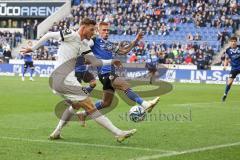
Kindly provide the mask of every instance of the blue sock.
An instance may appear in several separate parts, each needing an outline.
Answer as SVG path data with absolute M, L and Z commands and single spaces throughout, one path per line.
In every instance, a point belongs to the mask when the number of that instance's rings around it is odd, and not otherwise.
M 95 105 L 98 110 L 101 110 L 103 108 L 102 101 L 100 100 L 96 102 Z
M 94 89 L 93 87 L 89 86 L 85 88 L 89 93 Z
M 227 95 L 231 87 L 232 86 L 227 84 L 225 89 L 225 93 L 223 94 Z
M 137 96 L 137 94 L 133 92 L 131 88 L 127 88 L 129 89 L 125 90 L 125 95 L 126 93 L 127 97 L 135 102 L 140 105 L 143 103 L 143 99 L 141 97 L 140 98 L 138 94 Z
M 31 69 L 30 76 L 31 77 L 32 77 L 34 70 L 35 69 Z
M 25 68 L 22 73 L 23 78 L 27 70 Z

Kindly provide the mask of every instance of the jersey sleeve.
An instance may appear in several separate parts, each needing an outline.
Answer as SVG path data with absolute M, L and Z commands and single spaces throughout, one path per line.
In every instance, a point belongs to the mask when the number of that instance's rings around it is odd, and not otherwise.
M 77 34 L 73 31 L 69 29 L 64 29 L 66 30 L 60 30 L 61 41 L 65 41 L 63 42 L 74 40 L 74 38 L 76 35 L 74 34 Z
M 81 45 L 81 51 L 80 55 L 84 56 L 85 55 L 90 55 L 94 56 L 94 54 L 93 54 L 91 49 L 86 43 L 83 43 L 82 47 Z
M 84 39 L 83 42 L 84 43 L 90 47 L 94 46 L 94 41 L 92 39 L 88 40 Z
M 120 45 L 119 43 L 112 43 L 113 47 L 113 52 L 115 53 L 119 51 Z
M 92 39 L 88 41 L 88 43 L 89 47 L 93 47 L 94 45 L 94 41 Z
M 119 48 L 120 43 L 119 45 L 119 43 L 115 43 L 108 41 L 107 41 L 104 47 L 104 49 L 105 49 L 113 53 L 114 53 L 118 52 Z
M 225 58 L 229 59 L 229 54 L 228 56 L 229 51 L 229 47 L 227 50 L 226 48 L 225 54 Z
M 41 38 L 40 39 L 32 48 L 33 51 L 37 49 L 41 46 L 42 46 L 43 43 L 48 40 L 54 38 L 52 39 L 56 39 L 59 40 L 60 38 L 60 33 L 58 32 L 49 32 L 46 34 Z

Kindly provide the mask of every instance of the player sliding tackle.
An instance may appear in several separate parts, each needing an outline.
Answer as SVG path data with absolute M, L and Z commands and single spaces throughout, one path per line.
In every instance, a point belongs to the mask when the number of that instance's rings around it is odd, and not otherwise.
M 127 131 L 123 131 L 116 127 L 112 123 L 108 118 L 97 111 L 92 101 L 89 96 L 89 93 L 81 85 L 77 80 L 72 71 L 73 71 L 76 63 L 76 58 L 79 56 L 83 56 L 85 60 L 89 63 L 94 66 L 110 65 L 121 66 L 121 62 L 118 60 L 100 60 L 95 58 L 92 53 L 87 43 L 82 40 L 86 39 L 90 39 L 94 35 L 96 22 L 93 20 L 87 18 L 82 20 L 79 30 L 76 32 L 66 29 L 65 31 L 55 32 L 51 32 L 46 34 L 38 41 L 36 45 L 31 48 L 24 48 L 20 51 L 26 54 L 35 50 L 41 46 L 43 42 L 47 40 L 52 38 L 57 39 L 61 39 L 61 44 L 58 50 L 58 56 L 56 65 L 55 70 L 52 74 L 50 78 L 50 87 L 57 93 L 61 96 L 65 98 L 71 104 L 64 112 L 56 128 L 50 136 L 50 139 L 57 139 L 61 138 L 60 134 L 62 129 L 67 123 L 75 113 L 75 110 L 77 110 L 81 107 L 88 113 L 91 118 L 114 134 L 118 141 L 120 142 L 129 137 L 133 135 L 136 131 L 136 129 L 131 130 Z
M 135 102 L 143 107 L 145 111 L 151 112 L 153 108 L 159 102 L 159 96 L 150 101 L 146 101 L 132 90 L 128 82 L 123 78 L 118 76 L 115 72 L 115 68 L 111 65 L 106 66 L 98 67 L 98 76 L 103 86 L 103 96 L 102 100 L 97 102 L 95 105 L 99 111 L 100 110 L 110 106 L 113 100 L 114 93 L 116 89 L 123 91 L 128 98 Z M 109 23 L 103 22 L 99 22 L 98 29 L 99 35 L 88 42 L 92 49 L 93 53 L 96 57 L 101 59 L 108 60 L 113 58 L 113 54 L 116 53 L 122 55 L 127 54 L 143 37 L 143 35 L 140 31 L 136 37 L 136 39 L 126 46 L 122 46 L 121 44 L 114 44 L 108 40 L 109 34 L 109 27 L 110 27 Z M 89 74 L 85 67 L 77 62 L 75 69 L 75 74 L 78 78 L 79 81 L 83 80 L 85 82 L 94 82 L 94 77 Z M 87 116 L 87 112 L 78 112 L 79 119 L 83 126 L 85 126 L 85 117 Z M 92 86 L 88 86 L 88 91 L 92 90 Z M 81 62 L 81 59 L 77 60 Z

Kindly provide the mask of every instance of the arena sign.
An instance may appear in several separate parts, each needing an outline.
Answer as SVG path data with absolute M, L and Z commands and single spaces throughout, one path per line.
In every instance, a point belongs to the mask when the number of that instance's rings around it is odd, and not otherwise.
M 37 18 L 42 17 L 47 17 L 49 16 L 59 9 L 64 3 L 58 2 L 52 3 L 54 2 L 47 2 L 35 3 L 31 2 L 25 3 L 22 2 L 22 3 L 2 2 L 1 4 L 0 2 L 0 17 L 23 17 L 21 18 L 28 17 L 33 17 Z

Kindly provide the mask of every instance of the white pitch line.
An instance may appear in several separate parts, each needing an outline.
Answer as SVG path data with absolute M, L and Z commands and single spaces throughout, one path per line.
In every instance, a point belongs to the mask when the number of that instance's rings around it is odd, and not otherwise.
M 196 103 L 186 103 L 172 104 L 168 104 L 166 105 L 175 106 L 183 106 L 198 105 L 206 105 L 210 104 L 208 105 L 215 104 L 224 104 L 229 102 L 221 102 L 217 101 L 215 102 L 210 102 Z M 230 102 L 233 103 L 231 102 L 235 103 L 240 102 L 240 101 L 229 101 L 230 104 Z
M 182 151 L 181 151 L 174 153 L 167 153 L 159 154 L 148 156 L 139 157 L 131 159 L 129 160 L 146 160 L 159 159 L 163 157 L 170 157 L 186 154 L 195 153 L 205 151 L 218 149 L 223 148 L 234 146 L 236 146 L 240 145 L 240 142 L 235 142 L 237 143 L 233 143 L 227 144 L 217 145 L 206 147 L 193 149 Z
M 107 148 L 116 149 L 122 149 L 139 150 L 146 151 L 159 152 L 172 153 L 176 153 L 176 151 L 165 150 L 159 149 L 144 148 L 136 147 L 120 146 L 109 145 L 97 144 L 84 143 L 72 142 L 55 141 L 51 140 L 42 140 L 30 139 L 22 138 L 6 137 L 0 137 L 0 139 L 4 139 L 11 140 L 19 141 L 34 142 L 46 143 L 53 144 L 58 144 L 73 145 L 80 146 L 97 147 Z

